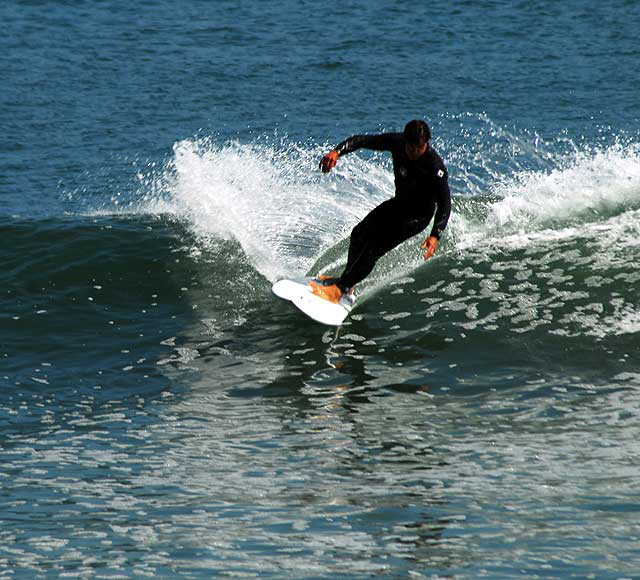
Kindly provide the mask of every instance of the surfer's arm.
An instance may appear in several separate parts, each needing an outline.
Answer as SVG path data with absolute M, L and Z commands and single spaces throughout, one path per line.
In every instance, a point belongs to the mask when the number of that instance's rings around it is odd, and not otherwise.
M 451 200 L 449 187 L 446 183 L 445 186 L 439 189 L 437 197 L 437 209 L 435 214 L 434 223 L 430 235 L 439 239 L 447 226 L 451 211 Z
M 324 173 L 328 173 L 336 164 L 339 157 L 356 150 L 362 148 L 380 151 L 391 151 L 397 139 L 396 134 L 388 134 L 366 135 L 354 135 L 343 141 L 323 157 L 320 164 L 320 168 Z
M 387 133 L 386 134 L 368 135 L 355 135 L 341 142 L 334 150 L 341 156 L 356 150 L 362 148 L 380 151 L 391 151 L 394 145 L 397 141 L 397 135 Z
M 451 198 L 446 169 L 441 169 L 442 177 L 438 172 L 438 178 L 436 192 L 436 201 L 437 207 L 434 219 L 434 223 L 429 237 L 425 240 L 421 246 L 426 251 L 424 256 L 425 260 L 430 258 L 436 252 L 440 238 L 446 227 L 451 213 Z

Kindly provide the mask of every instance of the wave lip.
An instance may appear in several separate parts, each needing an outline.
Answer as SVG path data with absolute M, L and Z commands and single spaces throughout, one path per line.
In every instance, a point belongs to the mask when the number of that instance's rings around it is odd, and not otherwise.
M 217 146 L 210 138 L 177 142 L 173 149 L 174 155 L 160 175 L 140 176 L 152 194 L 146 195 L 145 208 L 154 213 L 170 213 L 185 221 L 194 233 L 203 238 L 235 239 L 241 245 L 248 261 L 269 280 L 306 273 L 318 255 L 345 235 L 345 231 L 375 204 L 365 190 L 372 179 L 379 178 L 383 181 L 389 177 L 384 170 L 358 170 L 360 179 L 345 178 L 345 172 L 354 171 L 354 164 L 350 164 L 329 178 L 324 178 L 317 170 L 320 148 L 303 148 L 295 144 L 280 148 L 267 144 L 241 144 L 236 141 Z M 338 189 L 337 182 L 346 187 Z

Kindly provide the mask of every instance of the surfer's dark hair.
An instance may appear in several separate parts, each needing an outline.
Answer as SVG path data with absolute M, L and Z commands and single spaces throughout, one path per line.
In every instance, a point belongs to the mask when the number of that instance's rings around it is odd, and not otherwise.
M 404 132 L 404 136 L 407 142 L 417 145 L 424 145 L 430 140 L 431 136 L 430 128 L 426 122 L 421 120 L 412 120 L 405 125 Z

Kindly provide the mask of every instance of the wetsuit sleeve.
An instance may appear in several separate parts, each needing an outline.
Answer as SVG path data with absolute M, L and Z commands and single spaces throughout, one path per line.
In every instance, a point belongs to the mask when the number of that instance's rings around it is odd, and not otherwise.
M 443 175 L 437 177 L 437 186 L 435 191 L 436 197 L 437 209 L 435 215 L 433 227 L 430 235 L 439 239 L 446 227 L 451 213 L 451 200 L 450 189 L 448 183 L 448 175 L 446 169 L 441 169 Z
M 340 156 L 354 151 L 358 149 L 362 148 L 380 151 L 391 151 L 397 139 L 394 134 L 380 134 L 376 135 L 355 135 L 341 142 L 335 149 Z

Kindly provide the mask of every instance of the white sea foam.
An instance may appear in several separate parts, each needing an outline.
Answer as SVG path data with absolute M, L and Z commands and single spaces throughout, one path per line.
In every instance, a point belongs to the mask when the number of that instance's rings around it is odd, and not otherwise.
M 304 274 L 324 250 L 348 234 L 348 230 L 368 211 L 392 192 L 391 175 L 384 169 L 355 158 L 344 164 L 330 176 L 322 176 L 317 167 L 322 149 L 305 149 L 295 145 L 279 148 L 268 145 L 243 145 L 234 141 L 221 146 L 205 139 L 181 141 L 174 146 L 174 156 L 157 185 L 157 176 L 153 177 L 153 188 L 149 176 L 140 176 L 153 192 L 147 199 L 146 208 L 157 213 L 173 213 L 186 221 L 198 236 L 233 239 L 241 245 L 247 258 L 258 271 L 271 280 L 280 276 Z
M 557 161 L 557 167 L 548 171 L 526 171 L 504 176 L 489 185 L 493 200 L 486 203 L 486 214 L 480 217 L 468 212 L 452 217 L 450 230 L 456 240 L 456 246 L 462 250 L 480 246 L 516 249 L 537 240 L 544 242 L 569 238 L 589 232 L 595 237 L 615 227 L 628 228 L 627 219 L 608 221 L 640 207 L 640 145 L 615 145 L 605 149 L 561 157 Z
M 501 199 L 491 207 L 487 223 L 493 228 L 530 230 L 538 227 L 583 217 L 587 214 L 597 215 L 602 212 L 614 211 L 621 206 L 636 202 L 640 199 L 640 148 L 636 146 L 628 147 L 614 146 L 608 149 L 590 154 L 579 154 L 568 161 L 562 160 L 560 166 L 547 173 L 533 172 L 523 172 L 495 184 L 494 191 Z

